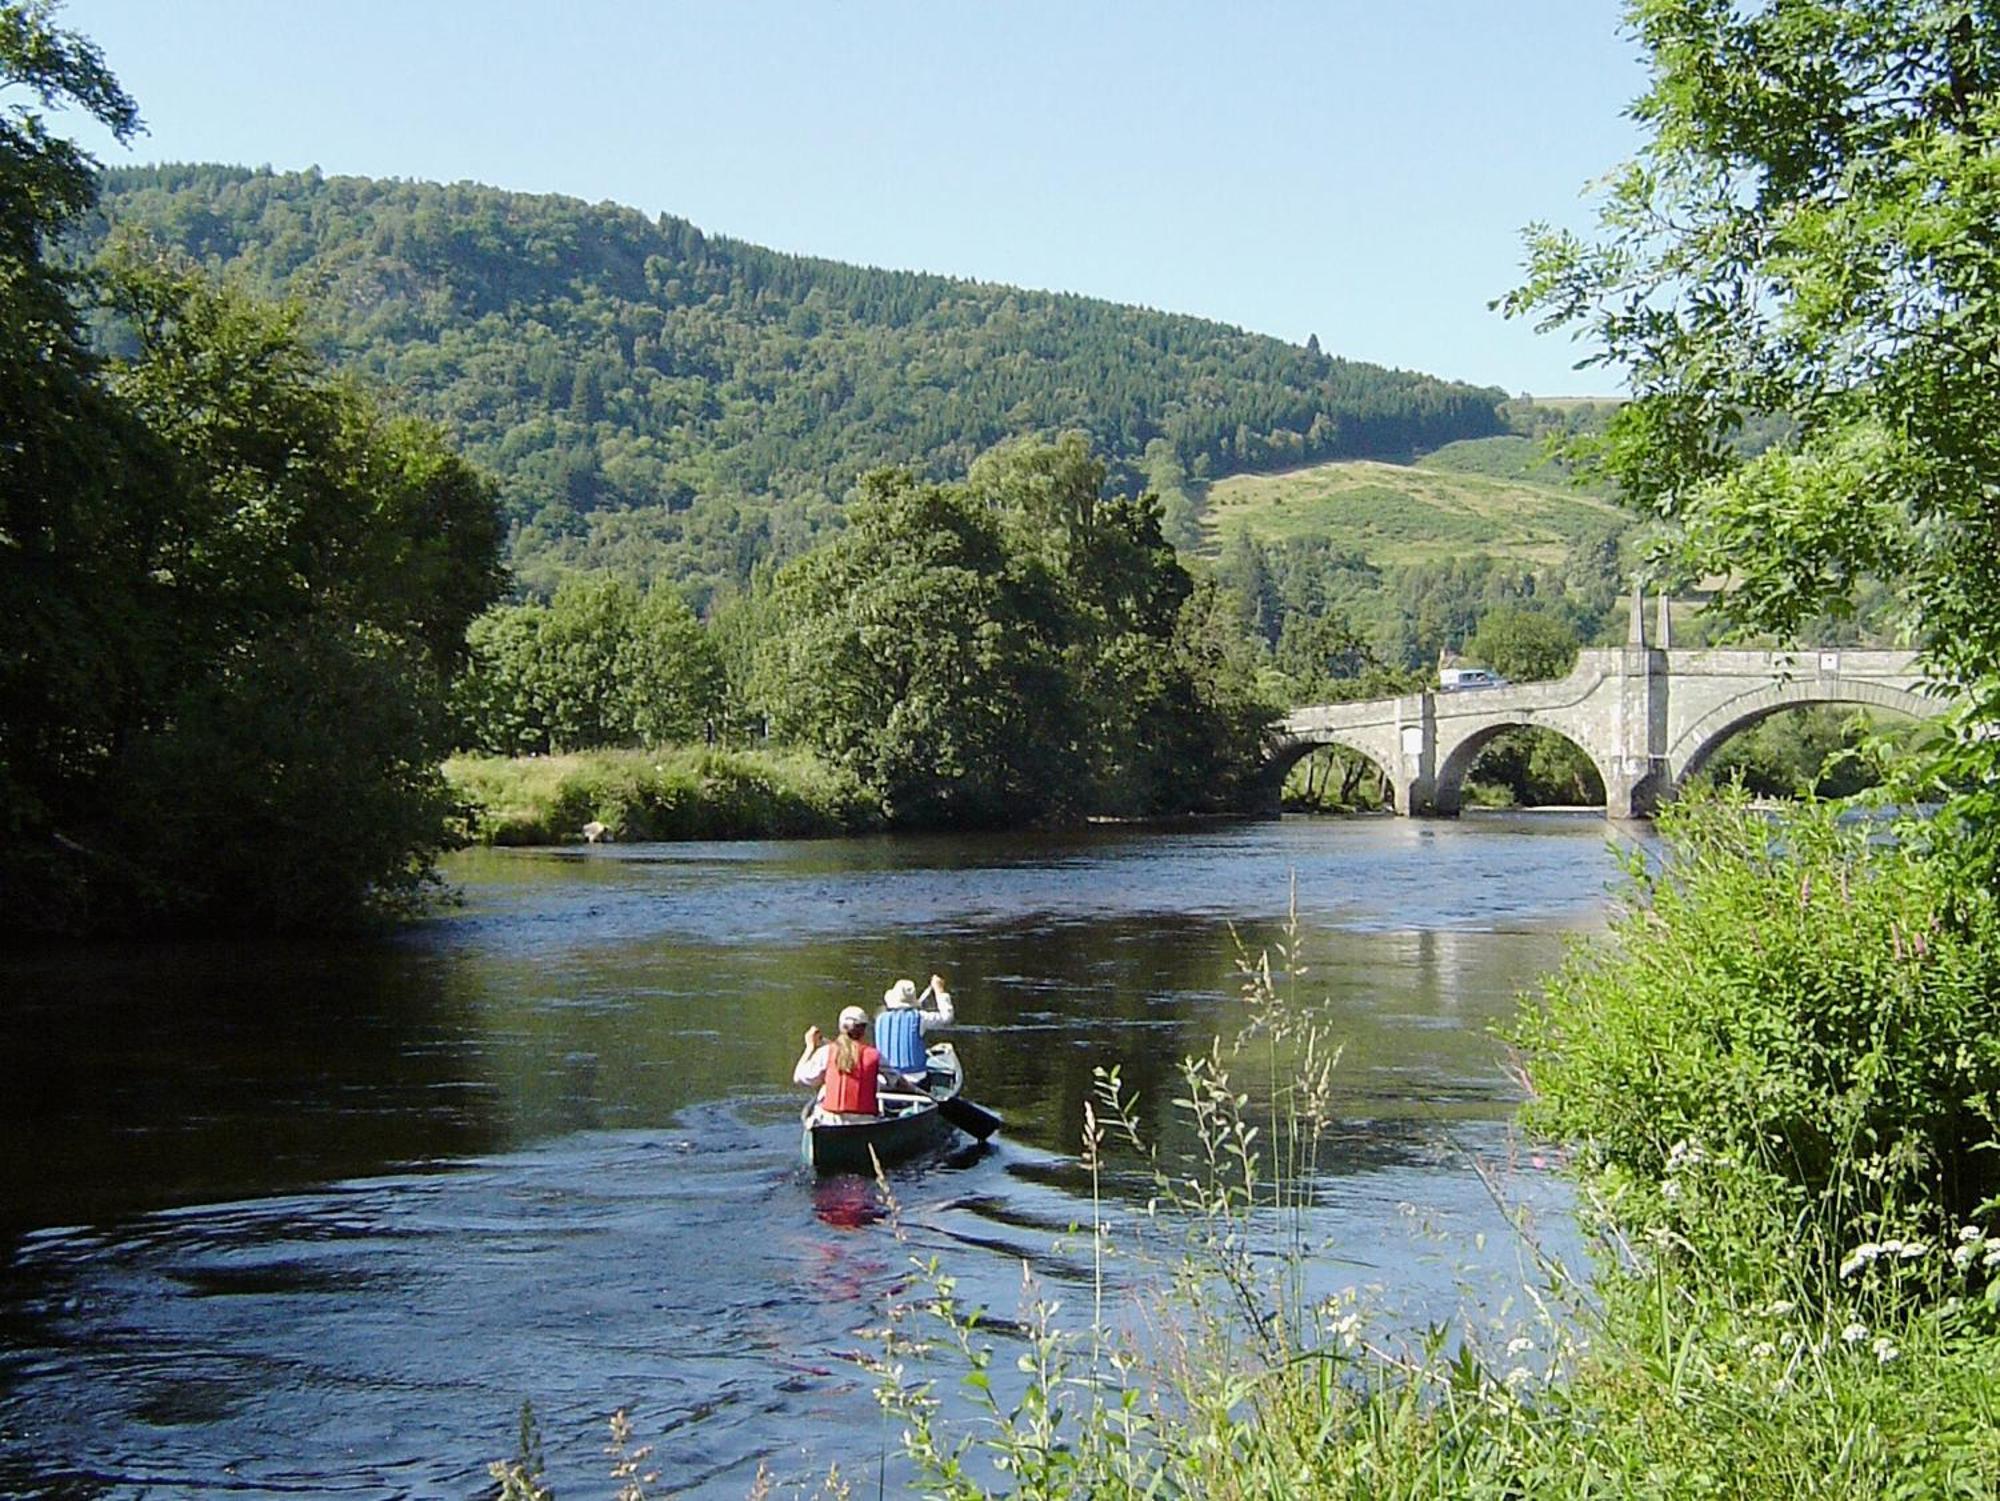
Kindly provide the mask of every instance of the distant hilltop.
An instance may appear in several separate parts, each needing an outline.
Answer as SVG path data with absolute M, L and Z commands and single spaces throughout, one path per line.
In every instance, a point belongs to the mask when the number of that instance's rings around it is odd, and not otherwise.
M 1159 489 L 1178 537 L 1194 538 L 1193 499 L 1211 478 L 1344 458 L 1405 459 L 1451 442 L 1508 432 L 1504 391 L 1346 360 L 1220 323 L 1080 297 L 780 253 L 614 205 L 488 188 L 178 164 L 107 172 L 98 229 L 136 228 L 261 294 L 298 299 L 331 358 L 377 382 L 394 404 L 444 425 L 466 455 L 499 477 L 518 577 L 541 588 L 567 567 L 591 567 L 680 584 L 696 597 L 744 577 L 759 560 L 802 552 L 832 524 L 855 478 L 891 463 L 939 478 L 960 474 L 979 452 L 1013 436 L 1083 430 L 1112 465 L 1114 485 Z

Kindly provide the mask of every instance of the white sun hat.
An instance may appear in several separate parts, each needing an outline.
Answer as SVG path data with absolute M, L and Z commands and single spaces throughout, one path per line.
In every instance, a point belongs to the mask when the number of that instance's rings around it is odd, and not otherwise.
M 883 998 L 885 1006 L 892 1008 L 907 1008 L 915 1005 L 918 993 L 917 988 L 912 980 L 905 978 L 897 981 L 885 991 Z
M 867 1013 L 860 1007 L 851 1005 L 844 1008 L 839 1015 L 838 1024 L 843 1031 L 864 1026 L 868 1023 Z

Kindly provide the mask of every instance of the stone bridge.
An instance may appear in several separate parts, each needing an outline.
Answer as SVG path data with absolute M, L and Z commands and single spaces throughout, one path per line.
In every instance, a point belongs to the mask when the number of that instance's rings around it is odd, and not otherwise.
M 1486 745 L 1504 730 L 1523 726 L 1555 731 L 1579 747 L 1593 761 L 1606 791 L 1606 815 L 1615 818 L 1646 817 L 1673 794 L 1728 738 L 1772 714 L 1795 706 L 1820 703 L 1865 705 L 1919 717 L 1943 714 L 1947 701 L 1927 694 L 1913 653 L 1843 648 L 1800 649 L 1792 652 L 1671 649 L 1665 598 L 1660 599 L 1658 646 L 1645 637 L 1642 601 L 1635 593 L 1627 646 L 1583 650 L 1569 676 L 1559 681 L 1305 708 L 1292 713 L 1274 732 L 1268 771 L 1274 792 L 1292 765 L 1316 748 L 1336 745 L 1366 756 L 1387 774 L 1398 815 L 1453 815 L 1459 811 L 1464 780 Z

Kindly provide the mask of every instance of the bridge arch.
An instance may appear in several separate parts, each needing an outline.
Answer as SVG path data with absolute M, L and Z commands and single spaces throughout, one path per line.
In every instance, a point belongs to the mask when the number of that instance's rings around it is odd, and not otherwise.
M 1839 704 L 1883 708 L 1917 719 L 1934 718 L 1940 708 L 1936 699 L 1892 684 L 1845 679 L 1823 680 L 1800 679 L 1772 684 L 1742 695 L 1716 707 L 1683 732 L 1677 744 L 1668 750 L 1667 777 L 1670 789 L 1677 792 L 1733 736 L 1784 710 L 1810 705 Z
M 1439 813 L 1454 814 L 1462 808 L 1464 783 L 1482 754 L 1500 736 L 1511 730 L 1528 729 L 1555 735 L 1576 749 L 1590 764 L 1602 787 L 1608 791 L 1611 781 L 1596 749 L 1562 729 L 1534 717 L 1509 717 L 1483 725 L 1467 734 L 1442 756 L 1437 768 L 1434 792 L 1435 807 Z
M 1317 729 L 1304 733 L 1292 732 L 1272 742 L 1261 775 L 1273 806 L 1280 797 L 1286 780 L 1296 765 L 1317 750 L 1338 749 L 1359 756 L 1380 771 L 1391 789 L 1397 786 L 1393 757 L 1386 754 L 1379 736 L 1371 737 L 1365 734 L 1344 734 L 1337 730 Z M 1409 811 L 1398 806 L 1397 812 Z

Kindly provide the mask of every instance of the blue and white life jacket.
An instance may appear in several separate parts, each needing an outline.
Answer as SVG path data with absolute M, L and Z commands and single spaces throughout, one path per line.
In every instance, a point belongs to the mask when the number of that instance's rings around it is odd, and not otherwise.
M 922 1074 L 926 1068 L 926 1055 L 922 1037 L 921 1013 L 911 1008 L 889 1008 L 880 1013 L 875 1020 L 875 1043 L 880 1052 L 883 1066 L 908 1075 Z

